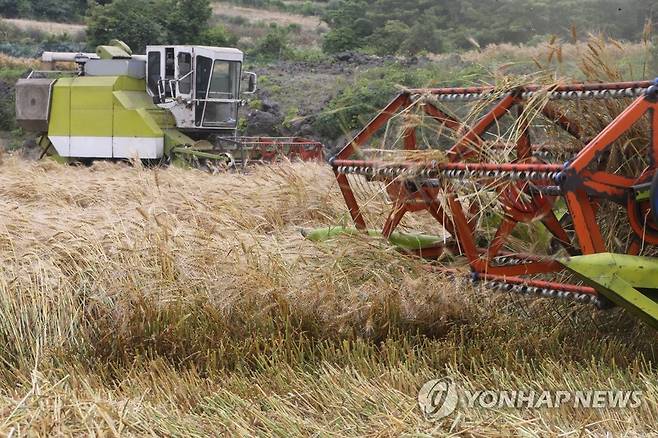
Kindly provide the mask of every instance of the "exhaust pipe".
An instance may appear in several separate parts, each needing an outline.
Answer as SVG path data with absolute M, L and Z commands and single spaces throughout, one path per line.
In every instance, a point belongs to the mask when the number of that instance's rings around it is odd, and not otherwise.
M 70 62 L 83 63 L 91 59 L 101 59 L 98 55 L 94 53 L 51 52 L 46 51 L 42 54 L 41 58 L 42 62 L 47 62 L 51 63 L 56 62 Z

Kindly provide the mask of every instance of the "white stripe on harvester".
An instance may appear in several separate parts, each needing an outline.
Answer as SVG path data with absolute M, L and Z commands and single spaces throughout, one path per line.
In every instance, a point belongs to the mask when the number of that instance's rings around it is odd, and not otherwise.
M 48 136 L 60 156 L 65 157 L 88 158 L 131 158 L 136 157 L 142 159 L 155 159 L 163 157 L 164 146 L 164 142 L 163 138 L 149 137 L 116 137 Z

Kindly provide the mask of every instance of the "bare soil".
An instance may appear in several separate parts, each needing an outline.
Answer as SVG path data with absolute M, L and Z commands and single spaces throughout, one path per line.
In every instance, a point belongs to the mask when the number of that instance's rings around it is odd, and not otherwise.
M 232 17 L 243 17 L 251 21 L 263 21 L 285 26 L 292 24 L 297 24 L 305 30 L 311 30 L 318 31 L 327 28 L 326 24 L 322 23 L 319 17 L 306 16 L 298 14 L 293 14 L 280 11 L 274 11 L 263 9 L 251 8 L 238 6 L 228 3 L 220 2 L 216 2 L 213 6 L 214 15 L 220 15 Z

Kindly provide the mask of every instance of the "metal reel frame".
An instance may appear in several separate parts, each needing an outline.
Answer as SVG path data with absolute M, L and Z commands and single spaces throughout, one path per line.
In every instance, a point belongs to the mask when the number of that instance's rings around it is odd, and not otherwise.
M 511 90 L 472 126 L 467 126 L 421 97 L 429 93 L 439 100 L 473 100 L 491 93 L 491 88 L 449 88 L 408 90 L 400 94 L 330 161 L 353 222 L 359 230 L 367 230 L 367 224 L 347 175 L 357 174 L 387 182 L 387 193 L 394 204 L 382 228 L 383 236 L 391 236 L 405 214 L 426 211 L 441 225 L 458 247 L 460 254 L 466 257 L 474 279 L 486 281 L 503 288 L 532 288 L 552 294 L 566 294 L 571 298 L 599 303 L 605 300 L 594 288 L 542 281 L 523 277 L 536 274 L 554 274 L 566 270 L 557 260 L 505 252 L 504 248 L 517 224 L 539 220 L 570 255 L 603 253 L 608 251 L 595 216 L 599 203 L 604 200 L 615 202 L 627 209 L 634 206 L 632 202 L 634 189 L 640 179 L 654 176 L 658 161 L 658 85 L 648 81 L 599 84 L 581 84 L 557 87 L 550 91 L 551 99 L 636 97 L 634 101 L 592 140 L 584 141 L 585 146 L 566 164 L 546 164 L 533 156 L 533 146 L 527 132 L 523 132 L 515 146 L 516 160 L 503 164 L 488 162 L 482 153 L 483 135 L 505 115 L 516 113 L 520 118 L 522 111 L 513 111 L 539 90 L 539 85 Z M 447 151 L 447 162 L 388 162 L 358 159 L 357 152 L 394 117 L 411 109 L 419 109 L 444 127 L 458 133 L 458 139 Z M 513 183 L 508 186 L 531 197 L 531 202 L 520 203 L 512 193 L 498 193 L 506 210 L 503 220 L 486 247 L 478 246 L 476 232 L 472 222 L 472 208 L 463 206 L 456 194 L 455 181 L 474 177 L 484 181 L 503 178 Z M 638 178 L 631 178 L 608 172 L 590 170 L 615 141 L 648 112 L 651 118 L 652 133 L 649 159 L 651 164 Z M 570 135 L 583 140 L 581 127 L 550 102 L 541 110 L 544 116 Z M 572 219 L 575 239 L 571 238 L 558 219 L 555 203 L 559 199 L 563 200 Z M 416 127 L 410 126 L 404 131 L 404 150 L 417 150 Z M 652 236 L 638 235 L 628 254 L 637 254 L 645 244 L 658 244 Z M 422 250 L 422 255 L 439 256 L 445 248 L 441 245 Z M 630 224 L 642 222 L 632 208 L 628 215 Z M 650 207 L 645 203 L 640 211 L 650 212 Z M 432 179 L 441 183 L 428 184 Z

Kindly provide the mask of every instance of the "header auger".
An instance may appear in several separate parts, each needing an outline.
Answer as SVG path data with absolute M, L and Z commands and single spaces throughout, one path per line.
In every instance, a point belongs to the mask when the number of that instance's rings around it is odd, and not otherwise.
M 475 281 L 500 290 L 577 300 L 604 308 L 614 304 L 624 306 L 658 329 L 658 259 L 654 258 L 658 238 L 658 81 L 457 88 L 412 89 L 403 91 L 330 161 L 356 229 L 379 233 L 395 243 L 401 234 L 418 241 L 416 245 L 399 245 L 404 252 L 439 260 L 432 268 L 453 274 L 463 272 Z M 344 227 L 322 231 L 330 234 L 346 232 Z
M 211 169 L 261 161 L 270 162 L 282 156 L 307 160 L 323 160 L 323 144 L 303 138 L 238 137 L 239 108 L 245 103 L 243 97 L 256 92 L 257 79 L 254 73 L 242 71 L 244 53 L 234 48 L 195 46 L 147 46 L 146 55 L 133 55 L 129 47 L 115 39 L 109 45 L 98 47 L 95 53 L 67 53 L 45 52 L 41 61 L 54 65 L 51 71 L 36 71 L 16 84 L 16 113 L 18 122 L 25 130 L 40 133 L 43 151 L 67 160 L 112 159 L 139 159 L 178 163 Z M 77 71 L 53 71 L 56 63 L 76 63 Z M 249 79 L 243 82 L 243 74 Z

